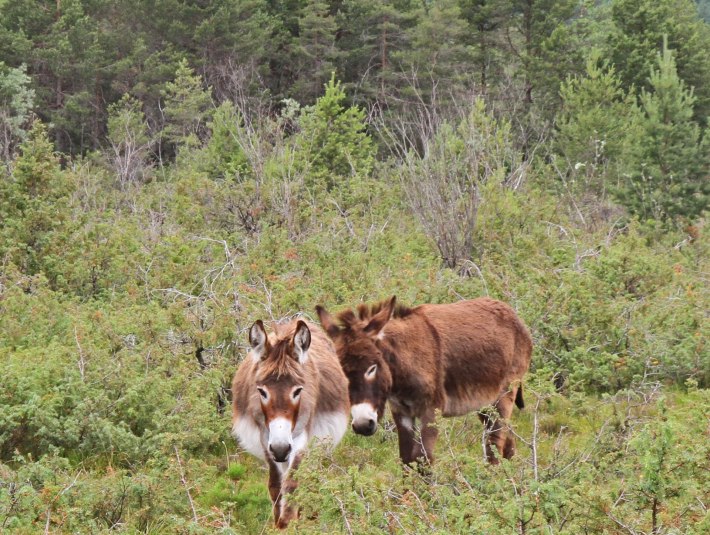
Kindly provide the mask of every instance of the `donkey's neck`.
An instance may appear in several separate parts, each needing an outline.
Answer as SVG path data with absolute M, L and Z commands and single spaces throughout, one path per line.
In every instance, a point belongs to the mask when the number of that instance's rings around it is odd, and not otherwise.
M 410 406 L 416 412 L 415 406 L 422 404 L 439 403 L 441 395 L 442 369 L 439 338 L 430 323 L 424 316 L 413 313 L 406 318 L 390 320 L 380 343 L 380 349 L 389 366 L 392 379 L 392 389 L 391 396 L 397 398 L 402 404 Z
M 383 354 L 384 359 L 388 366 L 392 379 L 392 395 L 398 397 L 410 389 L 410 369 L 411 363 L 406 361 L 406 356 L 401 356 L 401 345 L 398 340 L 398 337 L 389 337 L 382 340 L 380 347 Z

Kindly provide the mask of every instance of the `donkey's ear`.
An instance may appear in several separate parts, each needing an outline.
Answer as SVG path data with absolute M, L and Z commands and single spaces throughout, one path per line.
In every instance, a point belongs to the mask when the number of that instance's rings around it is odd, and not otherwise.
M 258 362 L 264 358 L 266 354 L 267 337 L 263 323 L 261 320 L 257 320 L 250 329 L 249 334 L 249 341 L 252 349 L 250 353 L 254 361 Z
M 295 356 L 301 364 L 305 363 L 308 357 L 308 350 L 311 344 L 311 334 L 310 330 L 305 322 L 301 320 L 299 320 L 296 327 L 293 339 L 293 344 Z
M 316 311 L 319 317 L 320 322 L 323 328 L 331 339 L 335 339 L 340 333 L 340 329 L 337 325 L 332 317 L 321 305 L 316 306 Z
M 374 315 L 364 330 L 366 333 L 377 336 L 381 336 L 381 331 L 392 316 L 395 306 L 396 300 L 396 296 L 392 296 L 390 299 L 382 308 L 378 313 Z

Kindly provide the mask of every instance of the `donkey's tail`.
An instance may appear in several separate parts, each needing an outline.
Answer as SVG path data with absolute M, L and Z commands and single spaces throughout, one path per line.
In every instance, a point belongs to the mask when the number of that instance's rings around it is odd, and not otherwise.
M 515 403 L 516 405 L 519 409 L 523 409 L 525 406 L 523 396 L 523 390 L 522 383 L 518 388 L 518 389 L 516 393 Z

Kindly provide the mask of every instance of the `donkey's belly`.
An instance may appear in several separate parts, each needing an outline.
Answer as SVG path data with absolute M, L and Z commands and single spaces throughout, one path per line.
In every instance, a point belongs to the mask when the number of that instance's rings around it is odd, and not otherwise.
M 447 393 L 443 411 L 443 416 L 447 417 L 464 415 L 474 411 L 477 411 L 484 407 L 495 403 L 498 399 L 500 392 L 499 388 L 491 389 L 482 389 L 471 389 L 467 391 L 460 391 L 451 394 Z

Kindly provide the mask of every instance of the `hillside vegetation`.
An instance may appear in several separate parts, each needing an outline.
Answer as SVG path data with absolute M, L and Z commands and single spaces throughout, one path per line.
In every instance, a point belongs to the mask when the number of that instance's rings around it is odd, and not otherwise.
M 302 313 L 314 320 L 317 303 L 333 311 L 395 295 L 402 304 L 441 303 L 487 295 L 511 304 L 530 328 L 535 346 L 523 411 L 515 411 L 510 425 L 518 436 L 518 455 L 494 468 L 483 460 L 483 430 L 476 415 L 441 421 L 436 464 L 421 471 L 404 469 L 397 460 L 396 432 L 389 421 L 371 438 L 348 434 L 334 451 L 315 446 L 298 471 L 301 519 L 288 528 L 293 533 L 707 533 L 710 529 L 710 320 L 710 241 L 706 224 L 710 184 L 710 29 L 690 0 L 534 1 L 503 0 L 377 1 L 124 1 L 0 2 L 0 455 L 0 533 L 264 533 L 273 531 L 266 469 L 237 446 L 230 434 L 230 381 L 248 346 L 247 330 L 256 319 L 276 320 Z

